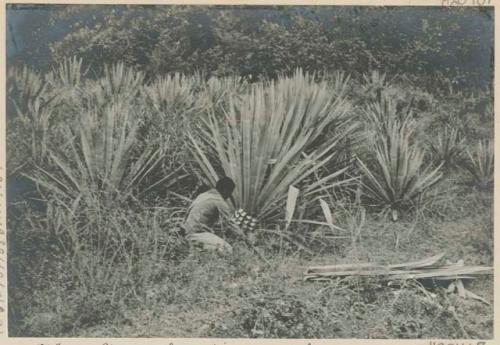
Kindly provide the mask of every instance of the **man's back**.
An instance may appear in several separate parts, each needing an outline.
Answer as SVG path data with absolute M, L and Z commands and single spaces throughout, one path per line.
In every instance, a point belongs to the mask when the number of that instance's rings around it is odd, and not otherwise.
M 184 228 L 187 233 L 196 233 L 208 231 L 211 232 L 212 227 L 218 219 L 221 214 L 229 214 L 230 210 L 228 205 L 219 192 L 215 189 L 212 189 L 199 195 L 193 202 L 188 212 L 187 218 L 184 224 Z

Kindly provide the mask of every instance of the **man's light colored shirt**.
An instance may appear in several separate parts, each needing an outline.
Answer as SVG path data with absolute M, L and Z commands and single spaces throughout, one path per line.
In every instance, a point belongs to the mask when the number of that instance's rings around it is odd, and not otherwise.
M 186 232 L 188 233 L 212 232 L 212 228 L 213 226 L 221 216 L 229 217 L 230 213 L 230 208 L 226 201 L 222 197 L 220 193 L 215 189 L 210 190 L 201 194 L 194 200 L 189 209 L 187 218 L 183 226 Z

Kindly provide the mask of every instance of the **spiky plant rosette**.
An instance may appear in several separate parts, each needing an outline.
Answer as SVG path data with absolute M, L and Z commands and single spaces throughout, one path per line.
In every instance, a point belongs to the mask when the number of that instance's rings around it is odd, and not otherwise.
M 430 148 L 433 160 L 437 163 L 443 163 L 444 168 L 450 168 L 454 166 L 460 159 L 463 151 L 463 147 L 465 143 L 465 139 L 460 137 L 458 129 L 453 127 L 448 126 L 444 128 L 444 131 L 438 134 L 434 141 L 429 142 L 429 148 Z
M 52 148 L 49 152 L 51 165 L 48 170 L 38 166 L 33 175 L 26 176 L 43 188 L 43 190 L 61 205 L 69 205 L 84 202 L 88 205 L 95 201 L 95 197 L 99 195 L 109 202 L 123 200 L 142 195 L 156 186 L 166 181 L 169 177 L 159 175 L 157 181 L 151 178 L 161 164 L 164 154 L 162 150 L 154 145 L 145 146 L 139 154 L 133 151 L 134 146 L 137 142 L 139 127 L 140 110 L 125 102 L 118 102 L 102 110 L 96 108 L 89 111 L 82 111 L 81 116 L 77 125 L 64 127 L 60 133 L 67 143 L 63 148 Z
M 209 110 L 204 124 L 190 133 L 193 154 L 203 175 L 210 183 L 215 184 L 219 177 L 217 171 L 221 170 L 235 181 L 236 187 L 234 192 L 235 208 L 242 208 L 259 219 L 275 220 L 282 216 L 289 186 L 295 184 L 304 184 L 302 197 L 313 197 L 322 191 L 334 188 L 351 180 L 343 177 L 346 167 L 331 171 L 323 169 L 341 147 L 344 139 L 354 131 L 356 125 L 349 114 L 350 104 L 343 94 L 335 91 L 343 88 L 332 89 L 327 82 L 316 82 L 313 76 L 297 71 L 293 77 L 252 84 L 248 92 L 241 95 L 229 95 L 229 103 L 222 114 Z M 328 125 L 332 132 L 319 146 L 316 141 L 324 132 Z M 306 185 L 305 181 L 319 172 L 325 172 L 317 179 Z M 338 83 L 347 83 L 348 79 L 343 77 Z
M 493 140 L 487 139 L 479 141 L 476 145 L 466 150 L 467 158 L 463 160 L 461 166 L 469 172 L 478 186 L 483 187 L 488 187 L 493 182 L 494 176 L 494 144 Z
M 440 170 L 442 164 L 435 168 L 424 165 L 424 151 L 415 143 L 411 143 L 410 139 L 413 129 L 408 120 L 402 123 L 396 119 L 392 119 L 389 123 L 387 135 L 379 137 L 372 149 L 372 164 L 367 164 L 358 158 L 359 167 L 361 172 L 364 176 L 362 184 L 365 197 L 371 201 L 372 205 L 381 207 L 383 212 L 392 211 L 395 219 L 399 211 L 410 206 L 427 190 L 437 183 L 442 177 Z

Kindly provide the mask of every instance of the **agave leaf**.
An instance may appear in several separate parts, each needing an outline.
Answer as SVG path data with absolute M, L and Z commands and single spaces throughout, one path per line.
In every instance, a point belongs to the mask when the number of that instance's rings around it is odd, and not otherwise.
M 191 152 L 195 153 L 194 157 L 198 161 L 199 165 L 204 173 L 208 180 L 215 184 L 217 178 L 217 174 L 209 161 L 207 157 L 198 144 L 197 140 L 190 134 L 192 133 L 188 133 L 188 135 L 195 150 Z
M 49 173 L 42 169 L 43 168 L 38 167 L 38 171 L 49 177 L 48 182 L 46 179 L 39 176 L 31 176 L 23 173 L 23 175 L 37 184 L 42 186 L 56 195 L 60 195 L 61 197 L 66 198 L 70 195 L 62 189 L 68 190 L 66 185 L 61 181 Z M 59 188 L 62 187 L 63 189 Z
M 320 199 L 320 202 L 323 213 L 328 224 L 333 231 L 333 216 L 329 207 L 327 203 L 322 199 Z
M 288 229 L 289 226 L 293 217 L 294 211 L 295 211 L 296 203 L 299 193 L 299 189 L 294 187 L 295 186 L 290 186 L 289 188 L 287 201 L 286 206 L 286 225 L 285 229 Z
M 54 155 L 52 153 L 50 156 L 51 158 L 62 171 L 67 179 L 72 182 L 73 186 L 76 190 L 81 190 L 82 188 L 81 181 L 80 181 L 74 176 L 70 166 Z

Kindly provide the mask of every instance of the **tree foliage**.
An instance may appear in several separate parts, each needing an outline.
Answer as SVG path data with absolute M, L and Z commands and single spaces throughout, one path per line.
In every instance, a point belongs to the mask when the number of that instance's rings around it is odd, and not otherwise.
M 256 77 L 275 77 L 281 73 L 291 73 L 297 68 L 302 68 L 305 72 L 343 70 L 351 74 L 360 74 L 376 69 L 392 74 L 409 73 L 431 81 L 449 77 L 457 84 L 468 86 L 490 84 L 493 56 L 493 23 L 491 10 L 472 8 L 387 7 L 305 6 L 274 6 L 256 7 L 234 6 L 74 6 L 53 7 L 50 26 L 36 30 L 64 33 L 50 40 L 50 60 L 58 63 L 68 56 L 81 56 L 87 64 L 123 62 L 152 75 L 159 73 L 204 71 L 217 76 L 234 74 Z

